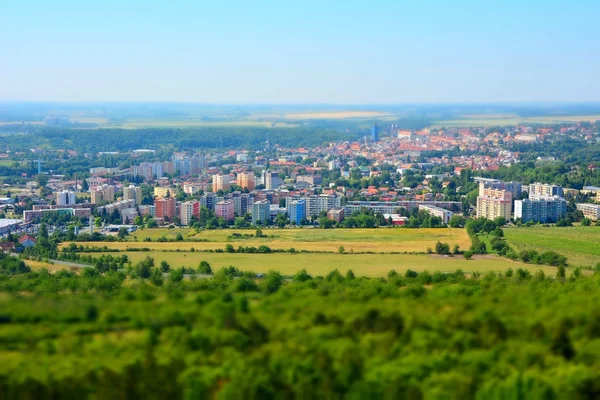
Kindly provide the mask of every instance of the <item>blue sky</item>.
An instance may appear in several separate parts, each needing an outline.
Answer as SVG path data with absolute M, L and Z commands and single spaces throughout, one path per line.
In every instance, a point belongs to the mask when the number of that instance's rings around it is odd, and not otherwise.
M 347 104 L 566 101 L 600 101 L 600 1 L 570 0 L 402 1 L 266 1 L 38 0 L 0 0 L 0 100 L 67 101 L 175 101 L 217 103 L 328 103 Z

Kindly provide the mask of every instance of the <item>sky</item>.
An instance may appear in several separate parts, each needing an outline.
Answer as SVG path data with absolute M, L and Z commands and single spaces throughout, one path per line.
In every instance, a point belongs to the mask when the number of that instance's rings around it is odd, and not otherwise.
M 535 102 L 600 102 L 600 0 L 571 0 L 479 0 L 305 1 L 149 0 L 0 0 L 0 100 L 49 101 L 171 101 L 228 104 L 363 104 Z

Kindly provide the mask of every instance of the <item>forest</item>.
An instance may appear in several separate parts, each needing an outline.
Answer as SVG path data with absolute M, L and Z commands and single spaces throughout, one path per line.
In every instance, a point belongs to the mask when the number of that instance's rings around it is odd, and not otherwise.
M 62 271 L 52 274 L 45 270 L 31 272 L 10 256 L 0 258 L 0 398 L 271 398 L 450 398 L 473 399 L 508 398 L 595 398 L 600 395 L 600 273 L 545 276 L 541 271 L 533 275 L 524 270 L 476 274 L 407 271 L 403 276 L 392 270 L 384 279 L 357 277 L 350 271 L 344 276 L 335 270 L 323 277 L 312 277 L 304 271 L 288 278 L 273 270 L 262 276 L 242 272 L 233 267 L 220 269 L 205 278 L 187 279 L 181 274 L 141 261 L 138 274 L 130 275 L 117 271 L 102 272 L 90 267 L 79 273 Z M 212 273 L 209 265 L 198 266 L 206 273 Z

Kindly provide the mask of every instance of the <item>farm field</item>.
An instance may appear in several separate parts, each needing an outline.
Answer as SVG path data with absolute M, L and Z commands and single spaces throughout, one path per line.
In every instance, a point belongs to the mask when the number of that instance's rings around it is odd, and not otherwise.
M 448 243 L 452 249 L 455 245 L 464 250 L 470 246 L 470 239 L 464 229 L 444 228 L 429 228 L 415 229 L 393 228 L 365 229 L 262 229 L 263 235 L 275 237 L 234 239 L 227 238 L 233 233 L 248 234 L 254 234 L 255 230 L 205 230 L 196 234 L 194 230 L 184 228 L 182 229 L 147 229 L 135 232 L 131 235 L 130 239 L 136 239 L 137 243 L 122 242 L 106 243 L 101 243 L 109 248 L 124 249 L 131 247 L 146 247 L 159 250 L 170 249 L 188 250 L 192 247 L 197 250 L 224 248 L 226 244 L 231 244 L 235 247 L 242 246 L 259 246 L 264 244 L 274 249 L 288 249 L 292 247 L 297 250 L 337 252 L 340 246 L 344 246 L 346 252 L 407 252 L 411 253 L 426 252 L 428 248 L 434 248 L 437 241 Z M 179 232 L 185 238 L 206 240 L 206 242 L 142 242 L 144 238 L 149 237 L 154 240 L 164 235 L 168 239 L 174 239 Z M 97 243 L 87 243 L 91 246 L 101 246 Z
M 522 268 L 530 270 L 532 274 L 541 269 L 547 275 L 555 276 L 556 268 L 538 266 L 520 263 L 494 256 L 479 256 L 471 260 L 465 260 L 462 256 L 444 257 L 433 255 L 399 254 L 324 254 L 306 253 L 294 254 L 286 253 L 264 254 L 181 252 L 169 252 L 154 251 L 150 252 L 131 252 L 105 253 L 119 256 L 125 254 L 134 264 L 147 256 L 153 257 L 157 266 L 163 259 L 173 267 L 197 267 L 202 260 L 210 263 L 214 271 L 222 267 L 233 266 L 245 271 L 250 271 L 258 273 L 265 273 L 271 270 L 276 270 L 285 275 L 292 275 L 304 268 L 311 274 L 324 276 L 335 268 L 345 274 L 350 268 L 358 276 L 383 277 L 392 269 L 403 274 L 409 269 L 419 272 L 427 270 L 431 272 L 439 271 L 444 272 L 450 272 L 460 269 L 468 273 L 472 272 L 505 271 L 509 268 L 515 269 Z M 97 257 L 104 253 L 91 253 L 92 256 Z
M 520 117 L 515 114 L 497 114 L 493 115 L 471 115 L 461 118 L 452 120 L 436 121 L 432 126 L 433 128 L 454 127 L 466 127 L 471 126 L 475 127 L 498 126 L 508 126 L 529 123 L 549 124 L 565 122 L 574 122 L 585 121 L 594 122 L 600 119 L 600 115 L 563 116 Z
M 125 129 L 153 128 L 174 127 L 270 127 L 275 126 L 281 128 L 289 128 L 296 127 L 296 124 L 282 123 L 275 123 L 268 121 L 239 120 L 223 121 L 211 121 L 189 120 L 165 121 L 150 120 L 146 121 L 142 120 L 139 121 L 133 120 L 115 126 Z
M 593 266 L 600 262 L 600 227 L 584 227 L 580 226 L 574 227 L 549 227 L 535 226 L 537 227 L 508 228 L 504 230 L 505 236 L 510 245 L 518 251 L 526 249 L 534 249 L 539 252 L 552 250 L 567 257 L 569 264 L 577 266 Z

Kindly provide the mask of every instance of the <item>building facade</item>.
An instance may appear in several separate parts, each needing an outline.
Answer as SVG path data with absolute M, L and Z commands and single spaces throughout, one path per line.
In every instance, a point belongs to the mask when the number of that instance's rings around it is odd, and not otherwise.
M 241 187 L 243 189 L 248 189 L 248 191 L 252 191 L 255 189 L 256 185 L 255 177 L 254 173 L 250 172 L 245 172 L 237 175 L 237 185 Z
M 129 185 L 128 187 L 124 187 L 123 190 L 123 199 L 126 200 L 134 200 L 136 206 L 137 205 L 141 205 L 142 203 L 142 191 L 141 187 L 137 187 L 133 185 Z
M 190 225 L 191 220 L 193 216 L 199 217 L 200 203 L 199 201 L 189 201 L 181 204 L 180 207 L 180 218 L 181 224 L 186 226 Z
M 525 223 L 530 221 L 544 223 L 554 223 L 566 216 L 567 210 L 567 203 L 565 199 L 561 197 L 552 197 L 554 198 L 538 199 L 527 199 L 515 201 L 514 219 L 520 218 L 524 224 Z
M 578 204 L 577 205 L 577 209 L 581 211 L 586 218 L 596 221 L 600 221 L 600 204 L 582 203 Z
M 419 205 L 418 208 L 419 210 L 423 210 L 432 215 L 441 218 L 443 224 L 449 224 L 449 222 L 454 213 L 451 211 L 439 207 L 427 205 Z
M 176 202 L 175 198 L 169 197 L 171 198 L 156 198 L 154 202 L 155 207 L 155 211 L 156 217 L 168 219 L 169 221 L 173 221 L 176 215 Z
M 253 203 L 252 208 L 252 224 L 256 225 L 259 224 L 265 224 L 270 218 L 270 205 L 269 201 L 265 200 L 260 200 Z
M 231 186 L 231 179 L 230 175 L 226 175 L 218 174 L 217 175 L 213 175 L 212 181 L 213 179 L 212 185 L 213 193 L 215 193 L 220 190 L 224 190 L 222 191 L 228 190 Z
M 306 203 L 305 199 L 299 199 L 297 200 L 293 200 L 289 202 L 286 202 L 287 213 L 291 223 L 299 225 L 302 220 L 306 219 Z
M 535 183 L 530 185 L 529 186 L 529 199 L 532 200 L 550 198 L 555 196 L 562 197 L 564 196 L 562 187 L 556 185 Z
M 216 203 L 215 210 L 215 214 L 216 216 L 224 219 L 229 222 L 233 222 L 235 215 L 235 206 L 233 200 L 224 200 Z
M 56 204 L 59 206 L 66 206 L 75 204 L 77 202 L 75 201 L 76 197 L 75 192 L 71 191 L 64 190 L 56 193 Z
M 512 193 L 506 190 L 487 188 L 483 188 L 482 191 L 480 186 L 479 196 L 477 198 L 477 218 L 484 218 L 492 220 L 500 217 L 510 221 L 512 209 Z

